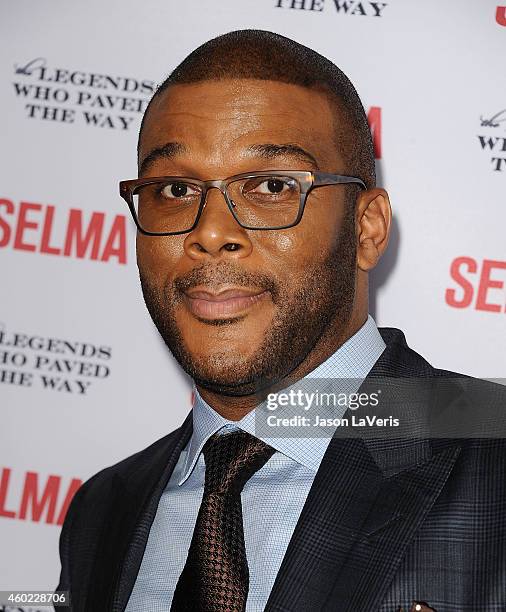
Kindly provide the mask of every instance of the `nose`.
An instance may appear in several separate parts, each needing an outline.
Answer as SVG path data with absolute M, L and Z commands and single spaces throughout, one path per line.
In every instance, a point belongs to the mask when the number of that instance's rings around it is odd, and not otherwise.
M 238 224 L 229 209 L 224 196 L 218 188 L 211 187 L 207 193 L 205 205 L 197 225 L 186 237 L 184 241 L 184 248 L 187 255 L 193 259 L 223 258 L 236 259 L 248 256 L 252 250 L 252 245 L 247 231 Z

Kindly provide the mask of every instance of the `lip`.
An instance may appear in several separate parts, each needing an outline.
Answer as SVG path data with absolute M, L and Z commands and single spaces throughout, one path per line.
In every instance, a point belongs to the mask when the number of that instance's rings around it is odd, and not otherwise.
M 186 302 L 190 310 L 196 317 L 209 320 L 229 318 L 244 314 L 256 304 L 266 298 L 269 292 L 267 290 L 232 287 L 228 287 L 216 292 L 204 287 L 197 287 L 185 292 Z

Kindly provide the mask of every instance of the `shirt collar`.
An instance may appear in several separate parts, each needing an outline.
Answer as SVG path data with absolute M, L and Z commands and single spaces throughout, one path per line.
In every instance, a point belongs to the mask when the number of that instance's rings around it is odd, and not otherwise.
M 353 379 L 354 389 L 347 388 L 348 392 L 356 392 L 386 346 L 378 330 L 374 319 L 369 315 L 363 326 L 343 344 L 326 360 L 305 377 L 313 379 L 324 378 L 340 378 Z M 204 401 L 194 385 L 193 422 L 193 430 L 185 460 L 179 485 L 183 484 L 192 472 L 206 442 L 212 435 L 221 430 L 240 429 L 255 436 L 255 423 L 254 410 L 238 421 L 229 421 L 223 417 Z M 312 438 L 262 438 L 262 440 L 286 456 L 316 472 L 330 441 L 330 437 Z

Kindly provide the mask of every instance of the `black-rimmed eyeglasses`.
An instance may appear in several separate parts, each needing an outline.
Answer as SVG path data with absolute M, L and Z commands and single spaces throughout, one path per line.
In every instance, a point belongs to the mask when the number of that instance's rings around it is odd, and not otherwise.
M 302 217 L 307 197 L 312 189 L 321 186 L 355 183 L 366 189 L 365 183 L 360 178 L 320 172 L 283 170 L 279 171 L 263 171 L 238 174 L 222 180 L 203 181 L 187 177 L 167 176 L 120 181 L 120 194 L 128 204 L 138 230 L 145 235 L 164 236 L 188 233 L 196 227 L 205 205 L 207 192 L 212 188 L 219 189 L 225 198 L 228 208 L 239 225 L 248 230 L 273 230 L 289 228 L 298 224 Z

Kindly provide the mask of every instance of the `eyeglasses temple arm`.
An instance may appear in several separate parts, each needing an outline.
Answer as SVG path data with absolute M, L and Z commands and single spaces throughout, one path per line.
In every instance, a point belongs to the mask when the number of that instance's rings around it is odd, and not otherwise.
M 313 186 L 319 186 L 341 184 L 345 184 L 354 183 L 359 184 L 362 188 L 367 189 L 365 183 L 360 179 L 356 177 L 347 176 L 328 173 L 319 172 L 315 172 L 313 175 Z

